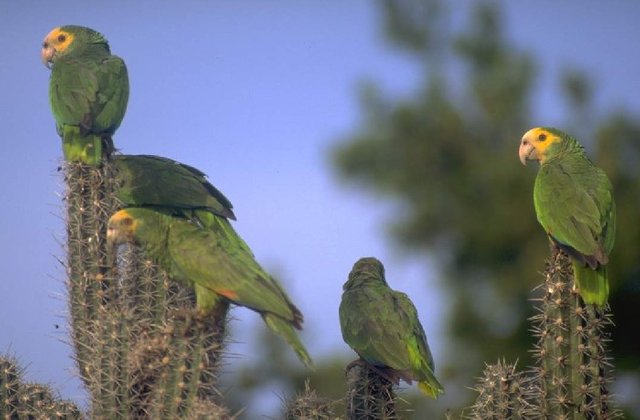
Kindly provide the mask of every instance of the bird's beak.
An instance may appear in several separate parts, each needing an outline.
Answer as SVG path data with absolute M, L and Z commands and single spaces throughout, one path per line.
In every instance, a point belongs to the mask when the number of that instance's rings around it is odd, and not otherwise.
M 107 264 L 109 268 L 113 267 L 115 263 L 118 244 L 116 240 L 116 233 L 113 228 L 107 227 Z
M 526 139 L 522 139 L 522 141 L 519 150 L 519 157 L 522 164 L 526 166 L 526 160 L 538 160 L 537 152 L 533 145 Z
M 107 229 L 107 243 L 108 247 L 112 247 L 114 245 L 115 237 L 115 232 L 113 228 L 109 227 Z
M 41 60 L 44 65 L 48 68 L 50 69 L 54 59 L 56 51 L 55 48 L 45 43 L 42 48 L 41 51 Z

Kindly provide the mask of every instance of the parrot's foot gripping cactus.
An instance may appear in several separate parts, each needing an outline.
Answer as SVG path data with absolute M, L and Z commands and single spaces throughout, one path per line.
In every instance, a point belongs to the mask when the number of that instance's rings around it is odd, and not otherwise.
M 0 355 L 0 419 L 64 419 L 69 420 L 82 418 L 81 413 L 77 406 L 70 401 L 57 398 L 49 387 L 42 384 L 24 383 L 22 379 L 22 372 L 13 359 Z
M 613 324 L 607 306 L 601 307 L 584 304 L 575 285 L 571 259 L 563 252 L 557 249 L 548 261 L 545 272 L 544 295 L 540 300 L 539 313 L 532 318 L 534 332 L 538 339 L 534 354 L 538 362 L 534 370 L 534 384 L 532 388 L 534 411 L 550 418 L 613 418 L 618 416 L 618 412 L 611 408 L 608 388 L 612 380 L 609 370 L 611 364 L 605 350 L 610 335 L 604 330 Z
M 357 360 L 349 364 L 346 372 L 347 382 L 347 394 L 346 398 L 347 414 L 347 419 L 351 420 L 370 419 L 395 419 L 399 418 L 396 410 L 396 396 L 393 390 L 393 382 L 385 376 L 381 375 L 379 370 L 370 368 L 372 366 L 361 360 Z

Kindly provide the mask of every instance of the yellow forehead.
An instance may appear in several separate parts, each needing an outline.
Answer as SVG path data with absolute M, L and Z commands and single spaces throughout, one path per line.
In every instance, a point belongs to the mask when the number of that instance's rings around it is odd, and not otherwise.
M 60 52 L 64 51 L 67 47 L 73 43 L 74 39 L 74 35 L 71 33 L 63 30 L 59 27 L 52 30 L 45 38 L 44 43 L 50 46 L 54 46 L 56 50 Z
M 136 225 L 138 221 L 126 210 L 121 210 L 112 215 L 110 219 L 110 223 L 115 224 L 126 226 L 128 229 L 135 230 Z
M 557 135 L 544 128 L 540 127 L 536 127 L 531 129 L 524 134 L 523 139 L 527 140 L 537 151 L 538 155 L 541 159 L 544 157 L 546 151 L 550 145 L 561 141 L 561 138 Z

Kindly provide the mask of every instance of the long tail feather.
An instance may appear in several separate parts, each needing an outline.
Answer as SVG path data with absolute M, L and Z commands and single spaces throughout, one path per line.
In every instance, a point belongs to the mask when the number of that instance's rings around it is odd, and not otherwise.
M 431 383 L 424 381 L 418 382 L 418 387 L 422 393 L 432 398 L 437 399 L 439 395 L 444 392 L 443 387 L 439 383 L 434 376 L 435 383 Z
M 98 166 L 101 162 L 103 151 L 103 139 L 100 135 L 90 134 L 81 135 L 78 127 L 72 126 L 66 126 L 63 130 L 63 152 L 66 161 L 73 161 L 82 162 L 88 165 Z
M 304 346 L 300 340 L 297 333 L 289 322 L 279 317 L 269 313 L 263 314 L 263 318 L 268 327 L 283 338 L 292 348 L 296 353 L 299 358 L 307 367 L 311 367 L 313 364 L 312 360 Z
M 573 261 L 573 267 L 577 286 L 580 294 L 583 300 L 586 304 L 594 304 L 601 307 L 607 303 L 609 291 L 609 285 L 607 275 L 607 270 L 606 266 L 601 266 L 595 270 L 585 266 L 579 262 Z
M 418 388 L 426 395 L 430 397 L 435 399 L 444 392 L 444 389 L 433 373 L 430 367 L 425 364 L 420 372 L 420 379 L 418 383 Z

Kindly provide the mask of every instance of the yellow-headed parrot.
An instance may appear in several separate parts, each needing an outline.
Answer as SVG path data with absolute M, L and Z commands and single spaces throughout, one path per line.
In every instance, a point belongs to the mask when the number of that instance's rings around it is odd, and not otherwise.
M 572 257 L 576 283 L 580 294 L 585 303 L 601 306 L 606 304 L 609 292 L 607 273 L 607 264 L 615 239 L 616 219 L 615 204 L 612 185 L 606 174 L 589 160 L 581 144 L 574 138 L 558 129 L 546 127 L 538 127 L 527 131 L 522 138 L 519 150 L 519 158 L 524 165 L 527 160 L 536 160 L 541 164 L 534 185 L 534 205 L 538 220 L 553 243 Z
M 291 301 L 278 282 L 265 272 L 257 262 L 248 246 L 239 236 L 226 218 L 211 213 L 206 228 L 186 218 L 174 216 L 172 209 L 159 209 L 131 207 L 117 212 L 108 221 L 107 238 L 112 254 L 114 246 L 127 242 L 139 244 L 144 248 L 148 256 L 167 272 L 170 278 L 194 288 L 199 312 L 206 314 L 213 310 L 220 299 L 226 299 L 235 304 L 249 308 L 259 313 L 269 328 L 284 339 L 294 350 L 303 363 L 311 365 L 311 359 L 295 330 L 302 327 L 303 315 Z
M 64 156 L 67 161 L 77 161 L 96 166 L 100 164 L 104 149 L 111 151 L 113 147 L 112 136 L 121 123 L 126 111 L 129 93 L 129 84 L 126 66 L 121 58 L 111 54 L 108 42 L 101 34 L 87 27 L 68 25 L 55 28 L 45 38 L 41 52 L 41 59 L 46 66 L 51 68 L 49 95 L 50 104 L 56 122 L 57 130 L 62 139 Z

